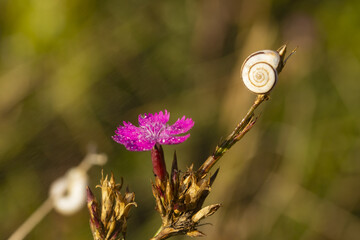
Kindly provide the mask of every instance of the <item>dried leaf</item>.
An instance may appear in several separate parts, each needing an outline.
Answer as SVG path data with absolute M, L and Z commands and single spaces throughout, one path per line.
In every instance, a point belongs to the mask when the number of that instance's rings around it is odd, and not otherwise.
M 212 215 L 213 214 L 218 210 L 221 205 L 219 204 L 215 204 L 204 207 L 195 214 L 193 215 L 192 220 L 192 221 L 196 223 L 200 221 L 202 219 Z
M 187 236 L 194 237 L 203 237 L 207 236 L 203 233 L 197 230 L 195 230 L 187 232 Z

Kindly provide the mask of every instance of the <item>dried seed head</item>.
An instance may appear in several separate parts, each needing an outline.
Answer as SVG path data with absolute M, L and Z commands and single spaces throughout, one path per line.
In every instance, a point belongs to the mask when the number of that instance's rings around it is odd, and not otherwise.
M 90 226 L 93 234 L 94 240 L 100 240 L 111 239 L 116 240 L 125 238 L 126 232 L 127 220 L 131 206 L 137 206 L 134 200 L 136 195 L 127 191 L 124 196 L 119 192 L 122 185 L 122 179 L 120 184 L 116 183 L 112 173 L 109 181 L 107 176 L 102 178 L 99 185 L 97 187 L 101 188 L 101 192 L 102 196 L 101 200 L 101 209 L 89 187 L 87 190 L 87 195 L 88 193 L 87 204 L 90 215 Z
M 193 237 L 205 236 L 205 235 L 196 229 L 201 220 L 215 213 L 219 208 L 221 204 L 215 204 L 202 208 L 203 203 L 209 192 L 214 181 L 218 171 L 208 179 L 207 174 L 199 176 L 193 170 L 192 165 L 185 173 L 180 174 L 177 169 L 176 157 L 175 155 L 170 179 L 166 179 L 166 183 L 155 180 L 155 183 L 152 183 L 153 193 L 156 200 L 157 210 L 161 215 L 162 219 L 162 230 L 151 240 L 164 239 L 176 235 L 187 235 Z

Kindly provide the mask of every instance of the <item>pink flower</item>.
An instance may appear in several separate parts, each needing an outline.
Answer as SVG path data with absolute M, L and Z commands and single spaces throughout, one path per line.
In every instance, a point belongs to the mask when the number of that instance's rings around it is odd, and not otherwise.
M 117 134 L 111 137 L 117 142 L 124 145 L 127 150 L 134 151 L 147 151 L 152 149 L 156 143 L 162 144 L 168 144 L 168 145 L 181 143 L 185 141 L 190 135 L 190 134 L 179 136 L 176 135 L 187 133 L 193 126 L 195 122 L 190 118 L 185 118 L 185 116 L 178 120 L 172 125 L 168 125 L 167 123 L 169 120 L 170 114 L 165 109 L 164 114 L 161 110 L 160 113 L 139 115 L 138 119 L 139 123 L 139 127 L 134 126 L 129 122 L 123 122 L 124 127 L 120 125 L 115 132 Z

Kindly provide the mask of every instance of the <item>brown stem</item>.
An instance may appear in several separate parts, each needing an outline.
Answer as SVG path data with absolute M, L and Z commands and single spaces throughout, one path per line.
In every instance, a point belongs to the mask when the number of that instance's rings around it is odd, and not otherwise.
M 248 132 L 255 122 L 254 116 L 254 112 L 259 105 L 270 98 L 267 94 L 259 94 L 245 116 L 242 120 L 236 127 L 232 133 L 220 144 L 216 148 L 213 155 L 209 156 L 206 160 L 200 167 L 197 172 L 199 177 L 209 172 L 210 170 L 215 164 L 222 156 L 228 150 Z
M 149 240 L 163 240 L 171 237 L 178 234 L 178 230 L 177 232 L 175 229 L 167 227 L 165 228 L 161 227 L 157 233 L 156 233 L 154 237 Z

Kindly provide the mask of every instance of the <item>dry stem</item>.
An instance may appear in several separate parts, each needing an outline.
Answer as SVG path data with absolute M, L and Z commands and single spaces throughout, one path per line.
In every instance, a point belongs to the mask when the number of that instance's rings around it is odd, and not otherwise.
M 214 165 L 224 154 L 228 150 L 248 132 L 255 123 L 256 119 L 254 116 L 254 112 L 259 105 L 265 101 L 269 99 L 269 95 L 265 94 L 259 94 L 245 116 L 242 120 L 236 127 L 232 133 L 221 143 L 217 146 L 214 152 L 200 167 L 197 172 L 198 176 L 201 176 L 209 172 Z

